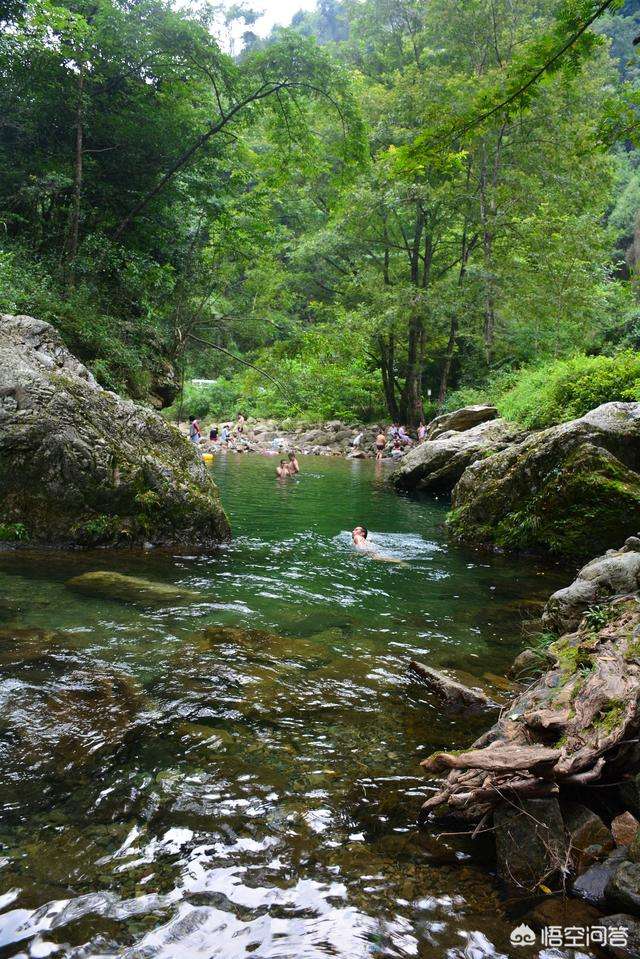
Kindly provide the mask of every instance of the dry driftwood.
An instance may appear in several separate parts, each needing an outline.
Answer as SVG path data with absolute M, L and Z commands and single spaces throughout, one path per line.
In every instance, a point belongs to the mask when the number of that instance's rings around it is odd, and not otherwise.
M 423 806 L 423 816 L 451 814 L 473 820 L 507 798 L 551 796 L 564 786 L 595 782 L 619 772 L 637 742 L 640 725 L 640 599 L 628 596 L 614 600 L 599 613 L 599 619 L 585 618 L 576 632 L 561 637 L 549 648 L 556 664 L 503 711 L 497 723 L 468 750 L 458 753 L 438 752 L 421 763 L 427 772 L 437 774 L 450 770 L 441 785 Z

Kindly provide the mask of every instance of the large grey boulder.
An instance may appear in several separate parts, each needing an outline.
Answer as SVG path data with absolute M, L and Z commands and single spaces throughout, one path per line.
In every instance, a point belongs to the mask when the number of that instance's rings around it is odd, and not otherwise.
M 467 468 L 454 490 L 449 525 L 455 537 L 463 541 L 481 545 L 491 544 L 514 549 L 531 549 L 579 559 L 617 544 L 640 527 L 640 404 L 615 402 L 602 405 L 582 418 L 536 433 L 488 458 L 479 459 Z
M 56 330 L 47 323 L 25 316 L 0 315 L 0 535 L 4 540 L 20 539 L 39 544 L 114 545 L 143 543 L 208 547 L 230 538 L 229 525 L 219 501 L 217 490 L 196 449 L 174 428 L 156 413 L 101 388 L 87 369 L 66 348 Z
M 491 420 L 473 427 L 462 433 L 453 431 L 442 434 L 439 439 L 427 441 L 416 446 L 403 457 L 398 468 L 392 475 L 391 479 L 396 489 L 418 489 L 436 493 L 450 493 L 468 466 L 480 459 L 489 456 L 522 439 L 525 434 L 520 428 L 503 420 Z
M 480 424 L 498 417 L 498 410 L 492 405 L 471 405 L 436 417 L 429 424 L 426 435 L 426 440 L 435 440 L 444 433 L 450 431 L 463 432 Z
M 640 588 L 640 540 L 631 536 L 621 550 L 609 551 L 606 555 L 595 558 L 579 571 L 576 578 L 569 586 L 559 590 L 552 594 L 545 607 L 542 618 L 544 626 L 559 632 L 569 631 L 577 628 L 586 610 L 614 595 L 634 593 Z

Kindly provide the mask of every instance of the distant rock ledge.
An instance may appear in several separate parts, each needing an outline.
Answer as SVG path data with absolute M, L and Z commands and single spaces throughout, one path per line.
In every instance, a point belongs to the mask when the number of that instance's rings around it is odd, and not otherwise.
M 145 543 L 192 549 L 211 547 L 229 539 L 230 529 L 215 486 L 199 455 L 176 429 L 164 421 L 159 415 L 100 387 L 88 370 L 68 351 L 54 327 L 28 316 L 0 315 L 0 541 L 35 545 L 108 546 L 133 546 Z

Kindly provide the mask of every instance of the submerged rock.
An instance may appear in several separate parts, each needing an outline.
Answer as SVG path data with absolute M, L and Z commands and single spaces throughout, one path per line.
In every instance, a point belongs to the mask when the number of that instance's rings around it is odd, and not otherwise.
M 510 444 L 522 439 L 525 434 L 520 428 L 503 420 L 491 420 L 461 432 L 449 432 L 432 441 L 421 443 L 406 454 L 392 476 L 392 481 L 397 489 L 418 489 L 433 492 L 450 492 L 471 464 L 504 449 Z
M 506 803 L 499 804 L 494 813 L 494 823 L 498 871 L 502 879 L 510 885 L 532 891 L 542 882 L 549 883 L 564 867 L 567 853 L 563 822 L 557 799 L 534 799 L 523 802 L 521 807 Z
M 97 571 L 85 573 L 68 580 L 66 584 L 70 589 L 90 596 L 94 596 L 142 605 L 167 605 L 198 601 L 200 597 L 195 591 L 185 588 L 156 582 L 111 571 Z
M 99 765 L 103 756 L 114 751 L 129 736 L 134 734 L 137 719 L 147 704 L 141 686 L 126 673 L 106 667 L 99 669 L 82 668 L 74 669 L 42 686 L 28 685 L 12 678 L 0 681 L 0 704 L 2 709 L 3 763 L 2 800 L 11 801 L 12 791 L 22 792 L 43 782 L 42 797 L 37 792 L 33 797 L 45 799 L 45 792 L 61 781 L 77 785 L 80 773 Z
M 507 548 L 544 550 L 559 555 L 580 558 L 621 541 L 640 527 L 640 403 L 615 402 L 602 405 L 581 418 L 534 434 L 502 451 L 469 465 L 454 490 L 449 526 L 456 539 L 476 544 L 492 544 Z
M 180 433 L 157 414 L 100 387 L 91 374 L 67 349 L 52 326 L 31 317 L 0 315 L 0 517 L 5 539 L 43 544 L 81 545 L 154 543 L 206 548 L 229 538 L 229 527 L 215 486 L 198 453 Z
M 605 902 L 607 888 L 611 879 L 616 872 L 624 858 L 624 850 L 616 849 L 605 861 L 594 864 L 583 874 L 579 876 L 573 885 L 573 894 L 593 904 L 602 906 Z
M 410 665 L 411 670 L 425 682 L 431 691 L 435 693 L 445 704 L 451 710 L 473 710 L 496 709 L 500 707 L 477 685 L 465 685 L 454 678 L 423 664 L 412 661 Z
M 630 911 L 636 915 L 640 915 L 640 864 L 623 860 L 609 880 L 606 889 L 606 897 L 608 901 L 626 911 Z
M 618 959 L 636 959 L 640 954 L 640 921 L 626 914 L 616 914 L 602 918 L 595 924 L 603 926 L 610 930 L 609 937 L 608 952 Z M 622 944 L 620 933 L 621 929 L 624 933 L 625 945 Z M 617 934 L 614 939 L 612 933 L 614 929 Z
M 450 431 L 464 432 L 484 422 L 498 418 L 498 410 L 493 405 L 472 405 L 435 417 L 429 424 L 426 435 L 426 440 L 435 440 L 444 433 Z
M 543 612 L 542 620 L 544 626 L 560 632 L 577 628 L 585 612 L 589 608 L 610 598 L 614 595 L 622 595 L 636 592 L 640 586 L 640 549 L 627 545 L 632 540 L 628 540 L 624 547 L 617 551 L 612 551 L 591 561 L 579 571 L 576 578 L 569 586 L 555 592 L 548 601 Z

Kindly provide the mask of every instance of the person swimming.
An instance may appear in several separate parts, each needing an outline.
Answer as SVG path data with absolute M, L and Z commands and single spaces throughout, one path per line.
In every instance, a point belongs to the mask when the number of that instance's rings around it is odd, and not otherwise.
M 279 465 L 276 469 L 276 474 L 278 478 L 286 478 L 293 475 L 292 471 L 289 464 L 288 460 L 282 458 Z
M 371 544 L 367 542 L 368 532 L 367 528 L 363 526 L 357 526 L 352 532 L 352 541 L 356 549 L 368 552 L 371 552 Z
M 377 561 L 404 565 L 402 560 L 396 558 L 385 556 L 376 551 L 375 547 L 368 541 L 368 531 L 366 527 L 362 526 L 357 526 L 352 532 L 352 540 L 354 547 L 360 551 L 365 553 L 372 559 Z

